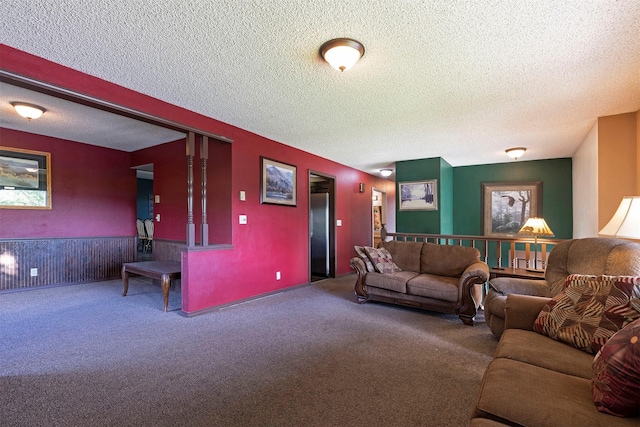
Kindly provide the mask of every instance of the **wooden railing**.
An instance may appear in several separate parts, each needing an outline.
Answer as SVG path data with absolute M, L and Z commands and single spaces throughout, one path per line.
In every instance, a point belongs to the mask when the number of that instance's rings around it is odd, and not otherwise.
M 545 269 L 547 265 L 548 254 L 555 245 L 565 239 L 537 239 L 537 249 L 533 238 L 494 237 L 480 236 L 403 233 L 389 233 L 383 228 L 381 235 L 382 241 L 408 241 L 427 242 L 448 245 L 468 246 L 477 248 L 480 252 L 481 259 L 487 263 L 490 268 L 497 267 L 532 268 Z M 538 259 L 537 268 L 535 264 L 536 254 Z

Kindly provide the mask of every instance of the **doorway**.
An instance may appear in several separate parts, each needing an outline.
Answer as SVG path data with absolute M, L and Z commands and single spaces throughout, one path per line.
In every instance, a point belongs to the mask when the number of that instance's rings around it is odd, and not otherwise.
M 372 241 L 374 247 L 378 247 L 378 245 L 382 239 L 381 233 L 383 228 L 386 224 L 386 193 L 374 188 L 372 190 Z
M 154 175 L 153 168 L 153 164 L 146 164 L 131 168 L 136 170 L 137 191 L 136 214 L 136 227 L 138 235 L 137 242 L 136 261 L 144 261 L 153 260 L 154 209 L 154 202 L 153 179 Z
M 335 277 L 335 177 L 317 172 L 309 171 L 309 226 L 310 282 L 324 279 L 330 277 Z

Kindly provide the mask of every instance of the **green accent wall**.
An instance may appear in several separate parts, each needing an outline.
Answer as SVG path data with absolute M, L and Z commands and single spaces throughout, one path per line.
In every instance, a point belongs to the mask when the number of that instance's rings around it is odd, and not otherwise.
M 451 234 L 453 230 L 453 211 L 454 207 L 452 194 L 454 181 L 453 167 L 442 158 L 431 158 L 406 161 L 396 163 L 396 183 L 437 179 L 437 210 L 410 210 L 406 211 L 398 210 L 396 214 L 396 230 L 400 232 L 438 234 Z M 396 191 L 396 206 L 400 206 L 400 193 L 398 185 Z
M 517 182 L 542 181 L 542 215 L 557 238 L 572 239 L 573 227 L 572 194 L 572 158 L 566 158 L 530 161 L 518 161 L 507 163 L 457 167 L 452 167 L 440 157 L 399 162 L 396 163 L 396 182 L 438 179 L 438 211 L 398 211 L 396 217 L 396 232 L 471 235 L 482 235 L 482 182 Z

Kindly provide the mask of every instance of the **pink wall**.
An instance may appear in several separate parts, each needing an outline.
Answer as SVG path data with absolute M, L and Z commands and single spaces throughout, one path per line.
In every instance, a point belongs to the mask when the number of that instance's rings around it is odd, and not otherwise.
M 371 244 L 371 186 L 387 192 L 389 201 L 393 204 L 395 188 L 394 183 L 284 145 L 252 133 L 45 60 L 5 46 L 0 46 L 3 67 L 12 71 L 125 106 L 228 137 L 234 140 L 231 146 L 232 169 L 230 187 L 232 249 L 183 252 L 182 309 L 188 313 L 309 282 L 308 169 L 336 176 L 336 219 L 342 220 L 342 226 L 336 229 L 337 275 L 350 272 L 349 262 L 355 244 Z M 184 142 L 179 141 L 134 153 L 124 161 L 127 166 L 153 162 L 158 171 L 154 178 L 154 194 L 161 194 L 161 203 L 155 207 L 155 213 L 161 213 L 161 222 L 156 225 L 155 237 L 184 241 L 186 218 L 186 163 Z M 298 167 L 298 199 L 296 208 L 274 205 L 260 205 L 259 200 L 260 176 L 260 155 Z M 24 222 L 22 235 L 36 234 L 30 223 Z M 248 225 L 238 225 L 239 214 L 248 215 Z M 365 182 L 366 193 L 358 193 L 359 182 Z M 241 190 L 246 192 L 246 201 L 240 201 L 238 195 Z M 135 193 L 131 198 L 131 210 L 135 210 Z M 276 281 L 275 271 L 281 271 L 282 280 Z M 223 210 L 229 211 L 227 202 L 222 200 Z M 387 206 L 390 213 L 395 206 Z M 211 198 L 214 191 L 209 186 Z
M 128 167 L 129 153 L 2 128 L 0 128 L 0 139 L 5 146 L 47 152 L 51 153 L 52 210 L 0 209 L 0 238 L 103 237 L 126 236 L 135 235 L 135 217 L 136 183 L 135 172 Z

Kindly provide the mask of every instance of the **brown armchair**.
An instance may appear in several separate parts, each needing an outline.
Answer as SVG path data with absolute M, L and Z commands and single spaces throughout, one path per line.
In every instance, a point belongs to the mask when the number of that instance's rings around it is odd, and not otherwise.
M 485 301 L 485 319 L 491 331 L 499 339 L 505 328 L 505 308 L 507 295 L 516 294 L 546 297 L 552 297 L 556 295 L 562 290 L 566 277 L 572 274 L 599 275 L 619 275 L 640 276 L 640 245 L 626 240 L 607 238 L 584 238 L 564 241 L 556 245 L 550 253 L 544 280 L 535 280 L 503 277 L 491 279 Z

